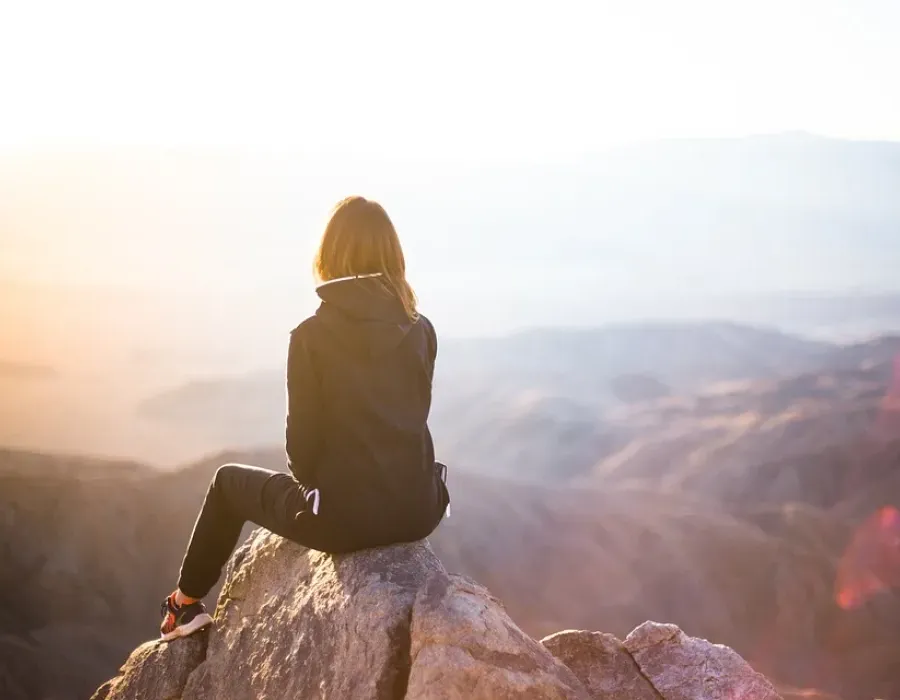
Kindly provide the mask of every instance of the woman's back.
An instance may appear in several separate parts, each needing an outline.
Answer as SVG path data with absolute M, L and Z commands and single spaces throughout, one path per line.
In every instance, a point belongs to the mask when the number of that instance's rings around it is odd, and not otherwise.
M 350 517 L 377 521 L 379 526 L 432 528 L 447 504 L 436 470 L 432 440 L 427 424 L 436 351 L 436 337 L 430 322 L 421 316 L 411 320 L 398 299 L 387 290 L 377 275 L 334 280 L 318 288 L 322 302 L 316 314 L 294 330 L 289 357 L 288 391 L 305 391 L 308 399 L 315 399 L 320 413 L 313 436 L 309 416 L 299 427 L 303 434 L 294 437 L 317 442 L 317 449 L 308 471 L 298 478 L 321 490 L 322 508 L 345 520 Z
M 416 309 L 416 297 L 406 278 L 405 260 L 399 238 L 387 213 L 379 204 L 356 196 L 338 202 L 326 226 L 314 264 L 321 304 L 316 314 L 293 331 L 288 356 L 288 413 L 286 446 L 291 470 L 302 484 L 319 490 L 322 515 L 334 516 L 350 529 L 363 528 L 386 540 L 423 538 L 440 520 L 450 499 L 436 468 L 431 435 L 427 427 L 437 342 L 433 327 Z

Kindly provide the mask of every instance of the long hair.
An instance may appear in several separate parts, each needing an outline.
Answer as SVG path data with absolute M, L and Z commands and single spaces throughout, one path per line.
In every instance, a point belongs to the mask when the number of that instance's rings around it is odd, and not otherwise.
M 342 278 L 366 275 L 378 275 L 386 290 L 397 296 L 410 320 L 416 321 L 418 317 L 416 296 L 406 277 L 405 257 L 397 234 L 392 222 L 383 207 L 378 203 L 359 196 L 351 196 L 340 201 L 333 208 L 314 259 L 314 273 L 317 280 L 323 283 Z

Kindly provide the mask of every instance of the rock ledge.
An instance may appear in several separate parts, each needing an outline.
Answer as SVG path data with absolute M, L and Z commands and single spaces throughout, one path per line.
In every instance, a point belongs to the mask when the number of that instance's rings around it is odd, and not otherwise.
M 731 649 L 685 635 L 678 627 L 647 622 L 622 641 L 600 632 L 563 631 L 538 642 L 520 630 L 488 590 L 467 578 L 447 573 L 426 542 L 369 550 L 349 555 L 331 556 L 308 550 L 260 529 L 232 556 L 217 607 L 214 629 L 173 643 L 149 642 L 137 648 L 121 668 L 120 675 L 100 687 L 91 700 L 264 700 L 313 699 L 558 700 L 781 700 L 774 687 Z

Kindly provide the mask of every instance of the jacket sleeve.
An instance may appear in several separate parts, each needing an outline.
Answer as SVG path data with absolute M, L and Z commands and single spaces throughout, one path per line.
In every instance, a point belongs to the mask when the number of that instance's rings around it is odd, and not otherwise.
M 317 482 L 316 465 L 321 443 L 321 391 L 320 380 L 315 370 L 304 329 L 300 327 L 292 332 L 288 350 L 286 380 L 287 404 L 286 427 L 286 452 L 288 469 L 300 483 L 314 488 Z

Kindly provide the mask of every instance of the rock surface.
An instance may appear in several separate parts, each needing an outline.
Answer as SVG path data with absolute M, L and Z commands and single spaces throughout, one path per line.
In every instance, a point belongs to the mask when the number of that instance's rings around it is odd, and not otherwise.
M 494 700 L 577 698 L 588 700 L 589 696 L 573 673 L 537 642 L 521 631 L 508 616 L 500 603 L 486 589 L 463 577 L 440 575 L 432 576 L 416 598 L 413 608 L 411 631 L 411 650 L 412 662 L 407 698 L 445 700 L 455 699 Z
M 336 557 L 308 550 L 259 529 L 230 561 L 212 630 L 173 643 L 148 642 L 133 652 L 118 676 L 100 687 L 92 700 L 252 700 L 324 699 L 497 700 L 684 700 L 780 700 L 773 687 L 729 648 L 686 636 L 678 627 L 646 622 L 622 642 L 609 635 L 579 631 L 562 632 L 537 643 L 518 628 L 499 602 L 483 587 L 466 578 L 448 574 L 425 541 Z
M 184 692 L 185 700 L 229 698 L 403 698 L 409 671 L 409 623 L 413 602 L 430 574 L 445 575 L 441 564 L 425 543 L 370 550 L 350 556 L 334 557 L 306 549 L 268 533 L 260 531 L 235 555 L 216 613 L 217 624 L 205 660 L 190 677 Z
M 592 700 L 657 700 L 661 697 L 654 687 L 642 674 L 640 669 L 622 642 L 612 635 L 596 632 L 568 630 L 546 637 L 542 642 L 549 651 L 573 671 L 587 689 Z
M 635 629 L 626 639 L 623 644 L 640 668 L 642 673 L 666 700 L 780 700 L 778 693 L 765 677 L 757 673 L 732 649 L 703 640 L 689 637 L 676 626 L 648 622 Z
M 91 700 L 125 700 L 131 698 L 175 699 L 181 697 L 189 676 L 194 669 L 202 663 L 206 654 L 209 635 L 208 631 L 202 631 L 188 638 L 171 643 L 147 642 L 133 652 L 121 670 L 121 675 L 107 682 L 96 691 Z

